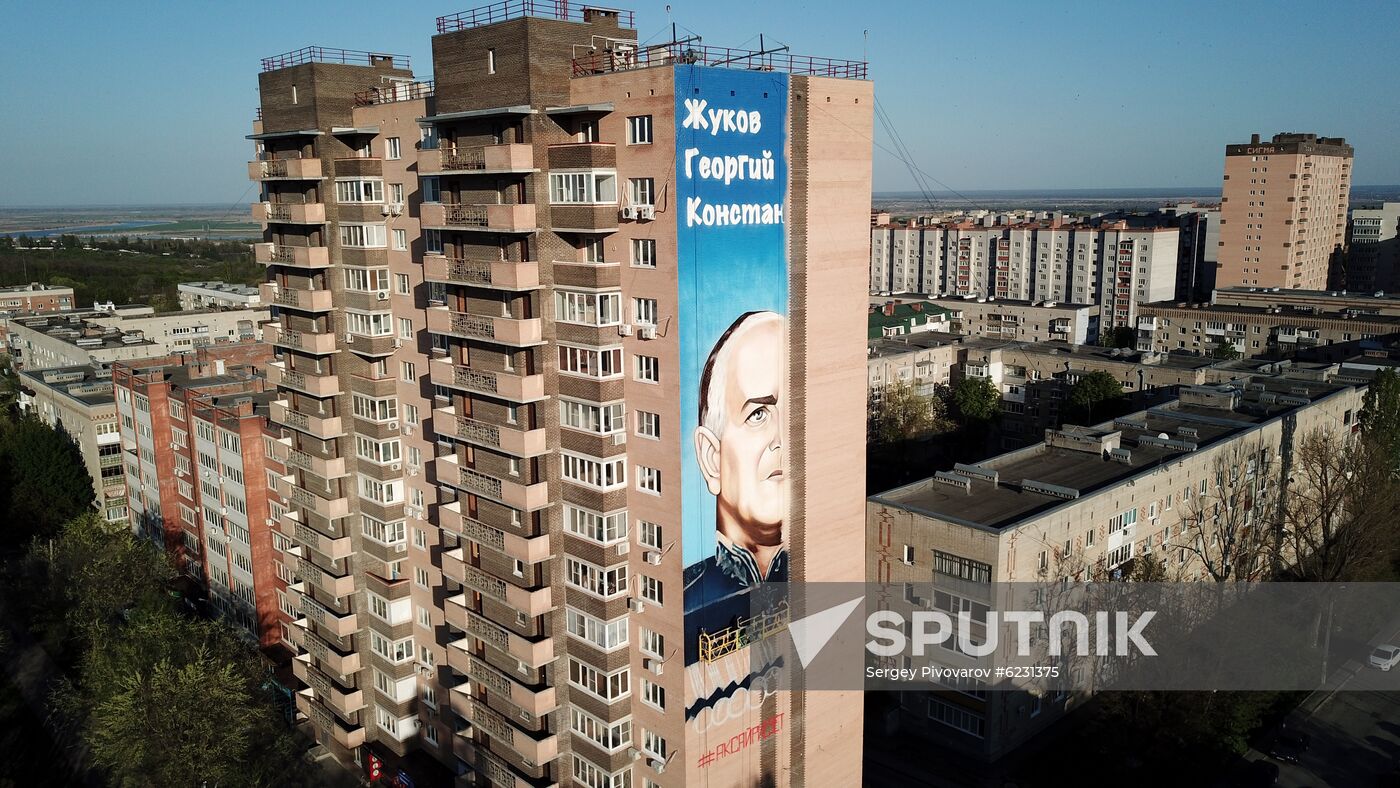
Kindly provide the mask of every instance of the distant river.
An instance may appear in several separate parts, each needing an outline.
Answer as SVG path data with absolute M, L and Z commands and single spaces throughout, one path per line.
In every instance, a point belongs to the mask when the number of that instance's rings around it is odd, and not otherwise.
M 148 220 L 104 225 L 87 225 L 68 227 L 16 231 L 0 233 L 0 237 L 12 237 L 26 236 L 34 238 L 57 236 L 67 234 L 79 235 L 98 234 L 104 234 L 137 228 L 143 228 L 166 224 L 175 224 L 175 220 Z

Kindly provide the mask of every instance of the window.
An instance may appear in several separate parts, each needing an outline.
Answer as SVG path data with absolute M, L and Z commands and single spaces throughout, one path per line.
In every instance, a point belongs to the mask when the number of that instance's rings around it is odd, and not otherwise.
M 344 269 L 345 275 L 345 286 L 347 290 L 361 292 L 375 292 L 389 289 L 389 272 L 387 268 L 376 268 L 375 269 L 348 267 Z
M 391 313 L 386 312 L 378 313 L 366 313 L 347 311 L 345 312 L 346 320 L 346 328 L 348 333 L 364 336 L 389 336 L 392 332 L 392 322 Z
M 362 515 L 362 531 L 366 537 L 382 544 L 391 545 L 402 544 L 405 540 L 405 521 L 399 521 L 387 523 L 378 520 L 367 515 Z
M 1111 535 L 1124 528 L 1135 524 L 1137 520 L 1137 509 L 1133 507 L 1110 518 L 1108 531 Z
M 174 400 L 169 400 L 169 413 L 174 419 L 185 420 L 185 409 L 183 404 Z M 103 434 L 100 428 L 98 434 Z
M 655 201 L 655 187 L 653 178 L 634 178 L 629 180 L 629 200 L 632 205 L 653 205 Z
M 660 414 L 643 411 L 636 412 L 637 420 L 636 432 L 638 436 L 656 439 L 660 439 L 661 435 L 660 426 Z
M 576 707 L 572 707 L 570 726 L 572 731 L 585 737 L 607 751 L 612 752 L 631 745 L 631 723 L 630 719 L 609 723 L 600 720 Z
M 381 179 L 337 179 L 336 184 L 336 198 L 338 203 L 384 203 L 384 185 Z
M 615 325 L 621 322 L 621 292 L 588 292 L 559 290 L 555 292 L 556 320 L 562 322 L 598 326 Z
M 603 599 L 608 599 L 624 595 L 628 592 L 628 569 L 626 564 L 617 565 L 606 570 L 571 557 L 566 557 L 566 583 L 576 588 Z
M 606 262 L 604 241 L 600 238 L 585 238 L 582 243 L 582 247 L 585 261 L 591 263 L 602 263 Z
M 416 368 L 416 363 L 405 361 L 401 363 L 401 376 L 403 381 L 412 383 L 417 381 Z
M 617 199 L 616 173 L 608 171 L 587 171 L 583 172 L 551 172 L 550 177 L 550 186 L 551 202 L 555 204 L 615 204 Z
M 661 473 L 659 469 L 651 468 L 644 466 L 637 466 L 637 490 L 659 495 L 661 492 Z
M 638 355 L 634 357 L 635 359 L 635 379 L 639 381 L 646 382 L 659 383 L 659 358 L 650 356 Z
M 631 259 L 631 265 L 635 267 L 656 268 L 656 241 L 652 239 L 633 239 L 631 243 L 632 254 Z
M 576 753 L 572 757 L 572 774 L 574 781 L 589 788 L 632 788 L 632 768 L 628 766 L 617 772 L 610 773 L 595 765 Z
M 410 280 L 407 274 L 395 274 L 395 291 L 401 295 L 411 295 L 411 287 Z
M 662 548 L 662 528 L 659 524 L 647 521 L 639 521 L 640 530 L 639 543 L 643 546 L 652 548 L 658 550 Z
M 658 322 L 657 317 L 658 309 L 657 300 L 650 298 L 632 298 L 633 310 L 633 322 L 642 325 L 656 326 Z
M 936 572 L 974 582 L 985 583 L 991 583 L 991 569 L 990 565 L 940 551 L 934 550 L 934 568 Z
M 626 484 L 626 457 L 617 457 L 604 460 L 566 452 L 561 452 L 561 476 L 565 479 L 586 486 L 602 490 L 618 489 Z
M 398 664 L 411 660 L 415 654 L 412 636 L 396 641 L 391 641 L 371 628 L 371 647 L 374 652 L 391 663 Z
M 620 402 L 603 405 L 560 399 L 560 423 L 561 427 L 601 434 L 612 434 L 624 430 L 624 405 Z
M 393 229 L 393 248 L 398 251 L 405 251 L 408 249 L 407 234 L 406 230 L 400 229 Z
M 399 338 L 407 340 L 412 340 L 414 331 L 412 320 L 408 318 L 399 318 Z
M 660 658 L 665 658 L 665 641 L 663 635 L 647 628 L 643 627 L 640 630 L 640 638 L 641 642 L 640 646 L 642 653 L 651 655 Z
M 607 514 L 599 514 L 565 502 L 563 506 L 564 528 L 571 534 L 603 544 L 610 544 L 626 539 L 628 532 L 628 516 L 625 509 Z
M 914 549 L 911 545 L 905 544 L 902 548 L 902 562 L 907 565 L 912 565 L 914 562 Z
M 401 455 L 401 445 L 399 439 L 395 438 L 382 441 L 377 441 L 361 435 L 356 435 L 356 454 L 360 458 L 376 464 L 382 464 L 400 461 Z
M 657 760 L 665 762 L 667 755 L 667 747 L 665 739 L 659 735 L 651 731 L 644 731 L 643 738 L 643 751 Z
M 628 641 L 628 620 L 626 615 L 606 622 L 572 608 L 566 608 L 566 629 L 570 635 L 592 644 L 605 651 L 611 651 L 626 645 Z
M 394 183 L 389 185 L 389 199 L 391 203 L 403 204 L 405 202 L 404 195 L 404 185 L 401 183 Z
M 662 582 L 658 579 L 646 576 L 640 576 L 640 596 L 644 599 L 655 604 L 662 605 L 664 597 Z
M 625 667 L 609 675 L 571 657 L 569 657 L 569 681 L 571 685 L 587 692 L 605 701 L 610 702 L 630 695 L 630 668 Z
M 360 495 L 378 503 L 391 504 L 402 502 L 403 485 L 401 480 L 381 481 L 361 474 L 359 478 L 359 487 Z
M 642 697 L 643 701 L 661 710 L 665 711 L 665 688 L 644 678 L 641 681 Z
M 411 605 L 410 600 L 406 598 L 398 600 L 392 602 L 370 591 L 366 591 L 366 596 L 371 613 L 378 618 L 392 625 L 396 625 L 408 622 Z M 411 640 L 408 644 L 408 655 L 412 653 Z
M 969 711 L 963 707 L 949 703 L 935 696 L 929 696 L 929 707 L 928 714 L 929 718 L 955 729 L 979 738 L 984 737 L 985 721 L 983 715 Z
M 422 567 L 414 567 L 414 580 L 417 585 L 422 588 L 428 588 L 430 585 L 430 577 L 426 568 Z
M 397 402 L 396 398 L 375 399 L 361 394 L 353 394 L 353 412 L 355 416 L 366 420 L 380 422 L 397 418 Z
M 496 52 L 495 48 L 487 48 L 487 74 L 496 74 Z
M 441 194 L 440 189 L 440 181 L 438 176 L 429 176 L 420 178 L 420 190 L 423 202 L 430 203 L 436 203 L 440 201 Z M 430 239 L 428 245 L 429 251 L 441 251 L 440 231 L 427 230 Z M 435 239 L 436 245 L 432 245 Z
M 355 248 L 385 248 L 386 243 L 385 224 L 342 224 L 339 228 L 341 246 Z
M 652 116 L 648 115 L 632 116 L 627 119 L 628 139 L 628 144 L 649 144 L 653 143 L 652 126 Z
M 406 423 L 412 425 L 419 425 L 418 408 L 414 405 L 405 405 L 405 409 L 404 411 Z
M 622 348 L 614 348 L 597 350 L 593 349 L 560 345 L 559 350 L 559 369 L 561 373 L 597 378 L 609 378 L 622 376 Z
M 399 137 L 390 137 L 386 139 L 386 158 L 392 160 L 397 160 L 401 158 L 401 141 Z

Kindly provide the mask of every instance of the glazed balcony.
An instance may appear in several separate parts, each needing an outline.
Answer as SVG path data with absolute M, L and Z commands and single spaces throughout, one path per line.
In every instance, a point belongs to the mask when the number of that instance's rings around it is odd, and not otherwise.
M 310 312 L 325 312 L 333 309 L 333 294 L 328 290 L 314 290 L 282 286 L 271 282 L 260 284 L 260 295 L 263 304 Z
M 445 599 L 444 610 L 446 622 L 466 632 L 469 636 L 448 644 L 449 663 L 454 669 L 466 670 L 465 658 L 469 656 L 472 648 L 471 639 L 475 637 L 523 662 L 529 667 L 538 668 L 551 662 L 555 657 L 552 638 L 546 637 L 534 640 L 519 635 L 466 608 L 464 593 Z
M 536 212 L 534 204 L 469 204 L 423 203 L 421 207 L 421 223 L 424 228 L 435 229 L 512 233 L 534 233 L 537 228 Z
M 514 347 L 525 347 L 542 344 L 542 321 L 538 318 L 528 318 L 520 319 L 479 315 L 452 311 L 445 306 L 427 308 L 427 328 L 429 332 L 470 339 L 479 339 Z
M 321 160 L 317 158 L 274 158 L 249 162 L 248 171 L 250 180 L 260 181 L 267 180 L 315 180 L 323 178 Z
M 266 265 L 272 264 L 305 269 L 319 269 L 329 267 L 329 249 L 324 246 L 302 246 L 268 243 L 256 243 L 254 247 L 254 256 L 256 262 Z
M 317 355 L 324 355 L 337 352 L 336 334 L 326 332 L 305 332 L 283 328 L 273 324 L 268 324 L 264 327 L 263 341 L 278 346 Z
M 523 511 L 534 511 L 548 506 L 548 485 L 545 481 L 528 484 L 503 479 L 469 468 L 461 467 L 454 455 L 436 458 L 439 483 L 448 484 L 463 491 L 483 496 Z
M 321 399 L 341 394 L 339 379 L 335 374 L 316 374 L 300 371 L 285 369 L 285 362 L 270 362 L 267 367 L 268 379 L 272 385 L 293 389 Z
M 313 699 L 314 690 L 308 688 L 295 693 L 295 700 L 298 711 L 310 718 L 318 727 L 328 732 L 337 743 L 346 748 L 352 750 L 364 745 L 366 738 L 365 729 L 361 726 L 350 726 L 345 724 L 324 705 Z
M 449 407 L 434 410 L 434 431 L 439 435 L 447 435 L 470 444 L 494 448 L 518 457 L 533 457 L 548 452 L 545 429 L 521 430 L 508 425 L 501 425 L 456 416 L 454 409 Z
M 309 549 L 335 560 L 349 557 L 354 551 L 350 536 L 333 537 L 322 533 L 301 520 L 301 514 L 295 510 L 284 513 L 279 527 L 282 533 Z
M 522 375 L 504 372 L 488 372 L 453 363 L 446 358 L 430 361 L 429 368 L 431 382 L 436 385 L 494 397 L 518 403 L 534 402 L 545 398 L 544 376 L 540 374 Z
M 332 675 L 341 676 L 348 676 L 362 669 L 361 655 L 356 651 L 343 652 L 326 641 L 314 631 L 306 629 L 304 647 L 322 668 Z
M 297 450 L 290 450 L 287 455 L 285 463 L 289 468 L 298 468 L 309 472 L 324 479 L 336 479 L 347 475 L 345 457 L 328 457 Z
M 551 546 L 548 533 L 530 537 L 507 532 L 484 524 L 460 513 L 461 500 L 439 506 L 439 514 L 442 527 L 484 546 L 529 564 L 541 562 L 551 557 Z M 447 571 L 447 553 L 444 553 L 444 571 Z
M 496 144 L 490 145 L 443 147 L 436 149 L 420 149 L 418 154 L 419 176 L 437 174 L 470 174 L 484 175 L 516 173 L 525 175 L 536 171 L 533 160 L 533 146 L 525 144 Z
M 338 437 L 344 434 L 341 418 L 337 416 L 319 416 L 291 410 L 288 400 L 279 400 L 271 403 L 271 418 L 274 422 L 322 439 L 328 439 Z
M 252 205 L 254 221 L 263 224 L 273 223 L 288 224 L 324 224 L 326 220 L 325 204 L 321 203 L 283 203 L 257 202 Z
M 424 276 L 427 281 L 513 291 L 539 288 L 538 262 L 519 262 L 474 260 L 429 254 L 424 257 Z

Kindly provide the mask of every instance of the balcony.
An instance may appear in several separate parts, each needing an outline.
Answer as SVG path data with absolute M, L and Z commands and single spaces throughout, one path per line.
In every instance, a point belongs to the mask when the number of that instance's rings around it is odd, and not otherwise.
M 499 425 L 468 418 L 457 417 L 452 407 L 434 410 L 434 431 L 439 435 L 448 435 L 470 444 L 495 448 L 518 457 L 530 457 L 542 455 L 547 452 L 545 429 L 522 430 L 506 425 Z
M 311 290 L 278 285 L 274 283 L 262 283 L 260 287 L 260 295 L 263 304 L 311 312 L 325 312 L 333 309 L 333 294 L 328 290 Z M 260 244 L 259 246 L 272 246 L 269 244 Z
M 299 650 L 305 650 L 305 645 L 307 636 L 306 631 L 308 624 L 306 618 L 300 618 L 292 622 L 284 628 L 284 636 L 286 641 Z
M 504 290 L 524 290 L 539 288 L 538 262 L 481 261 L 446 257 L 442 255 L 426 255 L 424 259 L 424 276 L 428 281 Z
M 302 469 L 324 479 L 336 479 L 347 475 L 345 458 L 321 456 L 298 450 L 290 450 L 285 460 L 286 467 Z
M 472 683 L 485 687 L 492 694 L 509 700 L 515 706 L 536 717 L 542 716 L 556 709 L 558 705 L 555 688 L 551 686 L 539 685 L 532 687 L 518 683 L 516 678 L 473 656 L 467 655 L 465 659 L 467 669 L 464 673 L 471 677 Z
M 349 557 L 354 551 L 350 536 L 333 537 L 322 533 L 302 521 L 300 513 L 294 510 L 283 514 L 281 522 L 281 532 L 292 538 L 302 545 L 332 559 L 341 559 Z
M 542 321 L 538 318 L 517 319 L 504 317 L 494 317 L 451 311 L 446 307 L 428 307 L 427 311 L 427 328 L 429 332 L 471 339 L 480 339 L 499 344 L 517 347 L 525 347 L 542 344 Z
M 295 676 L 314 690 L 315 698 L 339 713 L 342 718 L 348 717 L 366 706 L 364 692 L 359 689 L 344 690 L 340 687 L 325 674 L 311 665 L 309 653 L 297 657 L 292 660 L 292 669 Z
M 471 652 L 471 638 L 475 637 L 525 663 L 527 667 L 538 668 L 551 662 L 555 658 L 552 638 L 544 637 L 538 640 L 532 640 L 519 635 L 465 608 L 465 594 L 446 598 L 444 605 L 445 620 L 451 625 L 468 633 L 469 637 L 449 643 L 447 651 L 450 665 L 455 669 L 464 670 L 468 667 L 465 659 Z
M 331 333 L 322 333 L 304 332 L 282 328 L 274 324 L 269 324 L 264 327 L 263 342 L 312 354 L 322 355 L 337 352 L 336 335 Z
M 462 693 L 456 693 L 459 697 L 454 699 L 454 710 L 460 708 L 464 718 L 491 737 L 493 746 L 503 746 L 519 755 L 527 764 L 537 766 L 558 757 L 558 735 L 543 731 L 531 732 L 518 727 L 514 720 L 491 708 L 486 704 Z
M 513 233 L 534 233 L 537 228 L 535 206 L 531 204 L 464 204 L 424 203 L 421 207 L 421 223 L 424 228 L 454 230 Z
M 474 174 L 483 175 L 517 173 L 523 174 L 535 172 L 532 146 L 525 144 L 497 144 L 480 146 L 458 146 L 454 148 L 420 149 L 418 153 L 419 172 L 420 176 L 436 174 Z
M 310 374 L 306 372 L 286 369 L 285 362 L 270 362 L 267 367 L 268 379 L 271 384 L 296 390 L 318 398 L 327 398 L 341 393 L 339 379 L 335 374 Z
M 249 180 L 261 181 L 268 180 L 317 180 L 323 178 L 321 160 L 317 158 L 283 158 L 254 161 L 248 163 Z
M 272 223 L 291 224 L 324 224 L 326 220 L 325 205 L 321 203 L 281 203 L 259 202 L 253 204 L 253 220 L 262 224 Z
M 455 501 L 438 508 L 442 527 L 483 546 L 530 564 L 541 562 L 551 557 L 551 545 L 549 535 L 525 536 L 503 531 L 475 520 L 460 512 L 461 501 Z M 446 557 L 449 553 L 444 553 L 444 570 L 448 570 Z
M 271 417 L 272 421 L 321 439 L 337 438 L 345 433 L 339 416 L 319 416 L 291 410 L 287 400 L 279 400 L 271 403 Z
M 353 574 L 347 570 L 347 574 L 338 576 L 326 571 L 307 558 L 302 557 L 297 560 L 298 574 L 303 578 L 303 582 L 309 583 L 332 597 L 344 597 L 353 594 L 355 589 L 355 579 Z
M 342 652 L 327 642 L 320 635 L 309 629 L 305 629 L 304 646 L 309 654 L 316 659 L 318 664 L 328 671 L 331 675 L 342 676 L 348 676 L 361 670 L 362 664 L 359 652 L 355 651 Z
M 479 592 L 485 597 L 506 603 L 511 609 L 533 616 L 543 615 L 551 609 L 552 594 L 548 584 L 535 589 L 522 588 L 493 576 L 489 573 L 462 562 L 461 548 L 444 553 L 443 571 L 453 579 Z M 452 561 L 446 560 L 453 552 Z M 451 574 L 450 569 L 456 569 L 456 574 Z
M 307 269 L 318 269 L 330 267 L 329 248 L 322 246 L 301 246 L 281 245 L 270 243 L 254 243 L 254 255 L 256 262 L 266 265 L 272 264 Z
M 323 498 L 319 495 L 303 488 L 292 486 L 287 482 L 283 481 L 279 486 L 279 492 L 286 488 L 285 496 L 293 503 L 328 519 L 334 519 L 347 516 L 349 512 L 348 498 L 340 497 L 332 499 Z
M 295 701 L 298 711 L 310 718 L 318 728 L 326 732 L 341 746 L 352 750 L 364 745 L 366 737 L 365 730 L 362 726 L 347 726 L 328 710 L 325 706 L 313 699 L 314 690 L 309 688 L 295 693 Z
M 448 484 L 463 491 L 483 496 L 523 511 L 533 511 L 548 506 L 548 486 L 546 482 L 527 484 L 500 479 L 473 469 L 460 467 L 455 455 L 436 459 L 439 484 Z
M 480 394 L 484 394 L 513 402 L 526 403 L 545 399 L 544 378 L 541 374 L 523 375 L 501 372 L 487 372 L 456 364 L 446 359 L 432 360 L 429 365 L 430 379 L 433 384 Z

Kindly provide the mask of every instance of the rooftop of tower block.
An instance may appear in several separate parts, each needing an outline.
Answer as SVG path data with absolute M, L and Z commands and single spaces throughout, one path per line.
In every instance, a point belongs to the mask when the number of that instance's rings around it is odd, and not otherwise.
M 619 28 L 634 28 L 634 11 L 628 10 L 573 3 L 568 0 L 502 0 L 502 1 L 436 18 L 437 33 L 447 33 L 484 26 L 518 18 L 530 17 L 562 21 L 590 23 L 615 20 Z
M 410 69 L 410 58 L 405 55 L 314 46 L 307 46 L 299 49 L 273 56 L 262 58 L 261 63 L 264 72 L 311 63 L 325 63 L 332 64 L 406 69 Z

